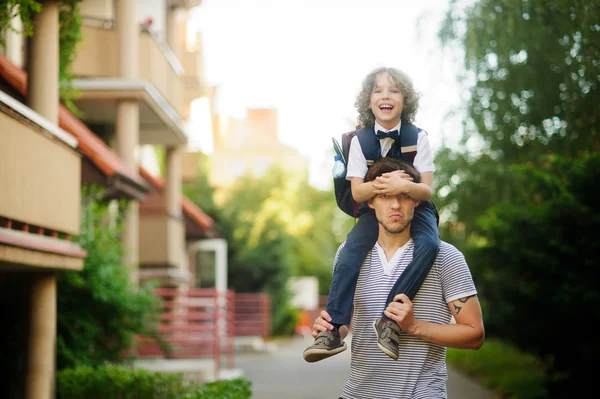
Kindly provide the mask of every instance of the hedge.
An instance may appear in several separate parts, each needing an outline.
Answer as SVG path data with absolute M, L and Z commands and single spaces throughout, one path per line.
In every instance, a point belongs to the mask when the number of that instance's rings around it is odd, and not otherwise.
M 251 399 L 251 381 L 241 378 L 200 384 L 195 381 L 180 374 L 157 372 L 112 365 L 95 368 L 85 366 L 63 370 L 57 374 L 57 399 L 199 399 Z

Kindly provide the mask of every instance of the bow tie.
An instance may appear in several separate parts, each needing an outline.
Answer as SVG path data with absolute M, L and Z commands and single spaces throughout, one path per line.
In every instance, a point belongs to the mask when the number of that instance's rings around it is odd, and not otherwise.
M 387 138 L 388 137 L 393 139 L 396 140 L 399 138 L 399 131 L 397 130 L 386 132 L 379 130 L 376 133 L 376 137 L 379 139 Z

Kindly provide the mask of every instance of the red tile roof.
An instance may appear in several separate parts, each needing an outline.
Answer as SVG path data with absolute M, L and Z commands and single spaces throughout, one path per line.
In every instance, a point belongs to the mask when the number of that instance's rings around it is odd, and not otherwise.
M 210 229 L 214 224 L 214 220 L 192 202 L 189 198 L 182 196 L 182 211 L 204 229 Z M 149 171 L 140 166 L 139 169 L 140 175 L 150 183 L 157 189 L 160 190 L 164 190 L 164 181 L 160 177 L 152 175 Z
M 82 153 L 94 163 L 107 177 L 111 177 L 116 174 L 120 175 L 130 180 L 139 186 L 148 189 L 146 182 L 137 174 L 130 170 L 112 150 L 82 122 L 65 107 L 60 104 L 59 113 L 59 126 L 72 135 L 78 140 L 78 146 Z M 27 73 L 14 65 L 0 54 L 0 75 L 3 78 L 22 95 L 26 97 L 27 89 Z
M 164 184 L 161 178 L 152 175 L 141 167 L 139 169 L 141 176 L 129 170 L 116 154 L 80 120 L 65 107 L 61 105 L 59 111 L 59 123 L 60 127 L 74 136 L 78 141 L 78 146 L 82 153 L 87 157 L 108 177 L 118 174 L 129 179 L 142 187 L 147 187 L 146 181 L 158 189 L 163 189 Z M 27 76 L 26 72 L 17 67 L 0 54 L 0 75 L 25 97 L 27 90 Z M 183 195 L 182 200 L 182 209 L 185 214 L 204 229 L 211 229 L 215 221 Z

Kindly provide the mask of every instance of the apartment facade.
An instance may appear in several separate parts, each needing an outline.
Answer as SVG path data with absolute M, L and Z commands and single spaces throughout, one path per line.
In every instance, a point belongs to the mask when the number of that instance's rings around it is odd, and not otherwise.
M 29 65 L 26 83 L 28 94 L 20 101 L 9 95 L 15 90 L 3 81 L 0 90 L 0 184 L 2 192 L 0 199 L 0 284 L 16 293 L 15 300 L 10 306 L 25 311 L 27 322 L 22 331 L 25 350 L 22 366 L 15 364 L 22 372 L 23 396 L 32 399 L 49 399 L 53 390 L 55 365 L 54 361 L 57 313 L 56 302 L 56 271 L 61 270 L 81 270 L 86 253 L 70 238 L 79 234 L 81 169 L 81 155 L 75 138 L 59 127 L 59 50 L 58 46 L 59 10 L 57 2 L 47 1 L 39 14 L 34 17 L 35 34 L 29 41 L 29 55 L 38 61 Z M 10 32 L 5 52 L 22 62 L 22 46 L 17 37 Z
M 53 398 L 56 327 L 56 270 L 82 270 L 86 253 L 71 238 L 79 233 L 81 184 L 98 184 L 106 188 L 106 199 L 127 199 L 128 203 L 123 241 L 126 250 L 123 264 L 130 268 L 133 282 L 155 277 L 167 286 L 187 287 L 191 283 L 190 273 L 186 273 L 187 256 L 195 251 L 199 240 L 220 240 L 214 229 L 214 222 L 181 194 L 181 155 L 187 142 L 184 120 L 188 117 L 190 101 L 203 95 L 200 49 L 189 46 L 183 33 L 189 10 L 200 1 L 83 0 L 81 4 L 83 41 L 74 65 L 75 87 L 82 94 L 75 103 L 83 115 L 80 119 L 59 104 L 58 62 L 58 1 L 42 1 L 42 11 L 35 17 L 34 36 L 27 40 L 11 31 L 6 34 L 4 47 L 0 49 L 0 156 L 0 186 L 3 194 L 0 198 L 0 286 L 20 287 L 26 299 L 22 305 L 28 316 L 23 384 L 24 398 Z M 162 146 L 165 150 L 166 174 L 159 182 L 139 169 L 139 150 L 142 145 Z M 140 212 L 146 201 L 159 201 L 159 212 Z M 143 273 L 147 265 L 163 267 L 161 274 Z M 155 251 L 155 245 L 144 245 L 148 241 L 161 244 L 165 251 Z M 160 26 L 162 31 L 155 30 L 152 25 Z

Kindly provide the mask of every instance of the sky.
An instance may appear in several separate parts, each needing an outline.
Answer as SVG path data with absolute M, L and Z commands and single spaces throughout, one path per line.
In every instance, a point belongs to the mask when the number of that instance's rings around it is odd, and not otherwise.
M 448 5 L 448 0 L 206 0 L 192 11 L 192 28 L 202 33 L 205 78 L 209 85 L 219 87 L 218 112 L 244 120 L 246 108 L 275 107 L 278 113 L 278 137 L 281 142 L 296 149 L 310 160 L 310 183 L 324 189 L 330 184 L 333 161 L 331 138 L 353 129 L 356 124 L 355 98 L 364 77 L 372 70 L 381 66 L 398 67 L 409 74 L 421 96 L 420 110 L 415 123 L 427 131 L 434 152 L 442 146 L 456 146 L 461 135 L 460 113 L 448 118 L 449 114 L 460 107 L 464 94 L 456 79 L 461 72 L 461 55 L 458 50 L 442 49 L 437 38 L 437 32 Z M 206 98 L 193 105 L 190 139 L 190 146 L 210 155 L 212 143 Z

